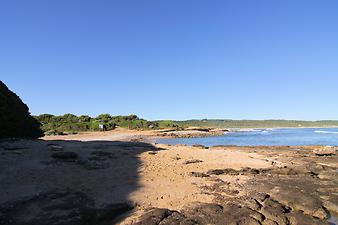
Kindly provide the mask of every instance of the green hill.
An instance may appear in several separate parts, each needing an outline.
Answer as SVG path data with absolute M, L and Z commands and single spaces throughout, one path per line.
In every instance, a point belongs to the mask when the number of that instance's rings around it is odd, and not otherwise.
M 262 128 L 283 127 L 323 127 L 338 126 L 338 121 L 332 120 L 309 121 L 293 120 L 230 120 L 206 119 L 201 120 L 196 120 L 176 121 L 176 123 L 183 127 L 187 127 L 191 126 L 202 127 L 226 128 Z

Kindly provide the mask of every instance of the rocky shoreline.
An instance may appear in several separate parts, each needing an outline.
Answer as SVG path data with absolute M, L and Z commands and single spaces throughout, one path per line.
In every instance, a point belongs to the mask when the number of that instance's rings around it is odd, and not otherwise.
M 306 225 L 313 224 L 328 224 L 327 219 L 332 216 L 338 216 L 338 186 L 336 149 L 332 150 L 327 154 L 317 154 L 320 147 L 310 147 L 304 146 L 299 148 L 276 146 L 271 148 L 263 147 L 246 147 L 240 151 L 253 151 L 264 156 L 266 161 L 271 163 L 272 167 L 267 169 L 245 168 L 238 170 L 228 168 L 209 170 L 204 173 L 191 173 L 191 175 L 202 179 L 211 180 L 213 184 L 202 187 L 204 191 L 215 197 L 213 203 L 200 203 L 183 209 L 179 212 L 166 209 L 153 209 L 143 216 L 138 224 L 284 224 L 302 224 Z M 249 179 L 243 184 L 225 181 L 223 177 L 242 177 L 243 175 Z M 224 147 L 227 151 L 238 150 L 238 147 Z M 214 150 L 220 150 L 223 146 L 217 146 Z
M 0 198 L 0 225 L 30 225 L 63 225 L 154 224 L 261 224 L 294 225 L 329 224 L 328 219 L 338 215 L 338 179 L 337 174 L 338 164 L 337 149 L 318 146 L 305 146 L 291 147 L 287 146 L 257 147 L 218 146 L 207 148 L 203 146 L 174 146 L 128 141 L 66 141 L 20 140 L 0 141 L 0 187 L 2 194 Z
M 156 137 L 163 138 L 195 138 L 200 137 L 219 136 L 224 135 L 225 132 L 229 132 L 231 130 L 225 129 L 205 128 L 190 128 L 183 130 L 173 130 L 165 131 L 167 130 L 161 131 L 157 131 L 156 133 Z

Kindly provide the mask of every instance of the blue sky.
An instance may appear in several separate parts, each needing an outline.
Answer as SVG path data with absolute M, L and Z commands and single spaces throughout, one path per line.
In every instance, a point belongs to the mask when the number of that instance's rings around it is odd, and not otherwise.
M 281 1 L 259 0 L 208 1 L 204 0 L 138 1 L 74 1 L 69 0 L 47 1 L 11 1 L 0 2 L 0 78 L 28 104 L 33 114 L 47 113 L 60 114 L 68 113 L 96 115 L 100 113 L 121 114 L 135 114 L 147 119 L 231 118 L 236 119 L 338 119 L 338 0 L 285 0 Z

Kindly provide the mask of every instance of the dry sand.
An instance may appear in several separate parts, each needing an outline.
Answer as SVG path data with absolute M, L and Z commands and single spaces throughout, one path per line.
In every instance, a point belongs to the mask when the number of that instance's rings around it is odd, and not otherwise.
M 90 141 L 130 141 L 133 139 L 137 139 L 143 137 L 147 137 L 156 136 L 156 135 L 158 131 L 144 131 L 130 130 L 121 128 L 117 128 L 117 129 L 109 131 L 99 132 L 82 132 L 78 134 L 60 135 L 44 136 L 46 137 L 44 137 L 40 139 L 47 140 L 69 140 Z

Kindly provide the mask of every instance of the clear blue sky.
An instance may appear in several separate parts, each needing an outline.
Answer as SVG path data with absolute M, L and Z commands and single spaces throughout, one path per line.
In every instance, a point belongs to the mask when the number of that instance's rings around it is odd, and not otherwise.
M 205 0 L 101 1 L 68 0 L 46 1 L 19 1 L 11 0 L 0 2 L 0 78 L 28 104 L 33 114 L 47 113 L 60 114 L 68 113 L 96 115 L 100 113 L 121 114 L 135 114 L 147 119 L 229 118 L 236 119 L 338 119 L 338 0 L 282 0 L 278 1 L 258 0 L 209 1 Z

